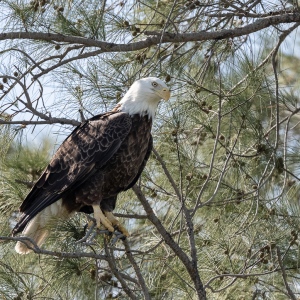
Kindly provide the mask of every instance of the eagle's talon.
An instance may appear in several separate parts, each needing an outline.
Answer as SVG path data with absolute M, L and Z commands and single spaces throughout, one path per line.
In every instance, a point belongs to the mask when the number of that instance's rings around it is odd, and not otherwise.
M 129 237 L 129 233 L 125 227 L 120 224 L 119 224 L 115 226 L 114 226 L 117 232 L 121 235 L 122 235 L 126 238 L 127 237 Z
M 83 230 L 84 234 L 84 236 L 80 239 L 75 242 L 78 243 L 83 243 L 87 244 L 90 243 L 86 241 L 90 240 L 93 240 L 95 236 L 95 231 L 93 234 L 93 231 L 96 225 L 96 220 L 89 220 L 87 224 L 85 225 Z M 89 217 L 92 219 L 94 218 Z
M 104 234 L 108 237 L 112 237 L 113 236 L 113 232 L 109 231 Z
M 114 232 L 114 227 L 113 229 L 112 223 L 103 213 L 99 205 L 100 204 L 95 204 L 97 205 L 92 205 L 94 212 L 94 216 L 96 220 L 98 230 L 99 229 L 102 227 L 102 224 L 108 231 L 113 232 Z
M 124 240 L 128 237 L 121 232 L 119 231 L 114 232 L 116 233 L 116 238 L 119 239 Z
M 89 220 L 85 227 L 87 228 L 85 229 L 89 229 L 92 228 L 93 229 L 97 224 L 95 219 L 91 220 Z
M 104 213 L 106 217 L 117 231 L 118 231 L 122 234 L 127 237 L 129 236 L 129 233 L 125 227 L 121 224 L 120 223 L 113 214 L 112 212 L 104 211 Z

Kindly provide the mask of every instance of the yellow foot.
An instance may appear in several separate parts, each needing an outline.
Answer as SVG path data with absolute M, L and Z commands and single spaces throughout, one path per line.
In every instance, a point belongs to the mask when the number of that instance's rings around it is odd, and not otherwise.
M 102 210 L 101 210 L 99 205 L 92 205 L 94 212 L 94 216 L 96 220 L 97 226 L 97 228 L 100 228 L 101 226 L 101 224 L 111 232 L 114 232 L 115 229 L 114 228 L 112 225 L 112 222 L 103 214 Z
M 121 224 L 120 223 L 113 214 L 112 212 L 104 211 L 104 213 L 106 217 L 115 229 L 116 229 L 121 232 L 124 236 L 128 237 L 129 235 L 129 233 L 125 227 Z

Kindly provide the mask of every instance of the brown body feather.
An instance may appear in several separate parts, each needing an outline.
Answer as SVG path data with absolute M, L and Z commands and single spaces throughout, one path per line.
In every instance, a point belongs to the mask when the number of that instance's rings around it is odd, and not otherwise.
M 96 116 L 77 127 L 61 145 L 45 170 L 20 207 L 22 214 L 13 231 L 13 235 L 22 231 L 22 235 L 31 239 L 38 247 L 42 244 L 48 233 L 48 225 L 51 219 L 56 218 L 65 219 L 71 216 L 74 212 L 81 211 L 89 213 L 94 212 L 98 228 L 103 225 L 110 231 L 117 229 L 127 236 L 129 235 L 126 229 L 118 221 L 111 212 L 115 207 L 117 196 L 120 192 L 128 189 L 135 184 L 145 166 L 151 152 L 152 146 L 151 126 L 160 99 L 168 100 L 170 96 L 170 90 L 163 81 L 155 77 L 147 77 L 134 82 L 114 110 L 105 114 Z M 18 253 L 27 254 L 33 246 L 30 242 L 26 244 L 18 242 L 15 248 Z
M 60 199 L 62 205 L 63 215 L 77 211 L 92 212 L 91 204 L 100 203 L 101 208 L 110 211 L 114 210 L 118 193 L 132 187 L 138 179 L 148 160 L 152 147 L 151 126 L 153 121 L 146 116 L 135 115 L 131 116 L 123 112 L 113 111 L 105 114 L 96 116 L 77 127 L 63 143 L 59 148 L 47 167 L 20 207 L 22 214 L 20 219 L 13 230 L 13 234 L 20 232 L 25 228 L 36 215 Z M 59 215 L 60 208 L 52 209 L 51 216 L 55 216 L 55 211 Z

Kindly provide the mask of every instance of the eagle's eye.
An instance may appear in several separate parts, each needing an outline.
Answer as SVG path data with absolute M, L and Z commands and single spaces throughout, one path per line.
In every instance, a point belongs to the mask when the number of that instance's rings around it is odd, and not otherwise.
M 158 85 L 156 82 L 152 82 L 152 85 L 153 87 L 157 87 Z

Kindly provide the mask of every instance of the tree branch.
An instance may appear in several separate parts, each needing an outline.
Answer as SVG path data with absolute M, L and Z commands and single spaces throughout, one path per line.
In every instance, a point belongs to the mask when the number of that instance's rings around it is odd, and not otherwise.
M 112 251 L 109 251 L 108 245 L 107 244 L 105 240 L 104 247 L 106 255 L 106 259 L 109 265 L 111 271 L 118 280 L 120 283 L 124 291 L 130 298 L 130 299 L 137 300 L 137 298 L 133 293 L 132 291 L 128 286 L 126 282 L 120 273 L 116 266 L 114 256 Z
M 219 40 L 238 37 L 250 34 L 272 26 L 297 22 L 300 22 L 300 13 L 297 11 L 273 16 L 270 11 L 271 16 L 259 19 L 252 23 L 243 27 L 238 27 L 231 29 L 225 29 L 217 31 L 205 32 L 205 31 L 185 33 L 178 33 L 178 34 L 166 32 L 162 33 L 155 31 L 144 31 L 143 33 L 149 36 L 145 40 L 129 43 L 120 43 L 120 44 L 101 41 L 88 38 L 73 36 L 68 36 L 61 34 L 37 32 L 16 32 L 0 33 L 0 40 L 30 39 L 31 40 L 42 40 L 50 42 L 60 42 L 84 45 L 88 47 L 95 47 L 99 48 L 104 52 L 129 52 L 144 49 L 157 44 L 197 41 Z
M 54 124 L 64 124 L 76 126 L 80 125 L 80 122 L 75 120 L 63 118 L 59 118 L 49 117 L 48 120 L 40 121 L 32 121 L 34 120 L 26 121 L 27 120 L 19 121 L 8 121 L 1 119 L 0 120 L 0 124 L 20 125 L 35 125 Z
M 148 219 L 152 222 L 166 242 L 176 255 L 181 261 L 184 265 L 191 278 L 194 283 L 195 288 L 199 299 L 204 300 L 206 299 L 206 293 L 203 287 L 203 285 L 199 276 L 197 269 L 193 263 L 186 254 L 179 246 L 174 240 L 168 231 L 164 227 L 160 221 L 155 214 L 147 200 L 141 190 L 136 184 L 132 188 L 135 193 L 143 206 L 148 216 Z
M 283 264 L 281 256 L 280 249 L 279 247 L 276 247 L 276 251 L 278 260 L 278 263 L 281 269 L 283 281 L 286 289 L 291 300 L 297 300 L 296 296 L 295 296 L 290 287 L 287 281 L 287 276 L 285 270 L 285 268 Z
M 166 175 L 174 190 L 177 196 L 181 201 L 182 198 L 181 193 L 176 183 L 172 177 L 166 166 L 165 162 L 163 160 L 154 147 L 152 150 L 156 158 L 161 165 L 165 174 Z
M 107 260 L 107 256 L 105 255 L 100 255 L 96 253 L 92 252 L 72 252 L 74 253 L 69 252 L 51 251 L 43 249 L 37 246 L 37 245 L 31 238 L 25 237 L 14 237 L 0 236 L 0 241 L 14 241 L 18 242 L 18 241 L 23 243 L 36 254 L 51 256 L 53 256 L 63 258 L 82 258 L 82 257 L 99 259 L 106 260 Z
M 139 267 L 134 259 L 133 255 L 132 255 L 130 247 L 127 239 L 126 238 L 123 242 L 125 248 L 126 254 L 130 262 L 134 269 L 138 279 L 139 284 L 143 291 L 145 300 L 149 300 L 151 299 L 148 288 L 147 287 L 142 274 Z

